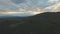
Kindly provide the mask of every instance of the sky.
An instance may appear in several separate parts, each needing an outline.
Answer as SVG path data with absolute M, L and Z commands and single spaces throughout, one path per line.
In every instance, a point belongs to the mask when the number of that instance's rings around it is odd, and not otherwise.
M 5 10 L 8 11 L 16 12 L 18 14 L 17 12 L 22 10 L 22 9 L 27 12 L 20 13 L 19 15 L 21 15 L 21 14 L 25 16 L 29 15 L 37 14 L 38 12 L 33 13 L 35 12 L 28 12 L 28 11 L 32 11 L 32 9 L 41 8 L 43 9 L 50 6 L 54 5 L 56 3 L 60 2 L 60 0 L 0 0 L 0 12 L 5 11 Z M 12 13 L 11 12 L 11 14 L 12 14 Z M 28 15 L 28 13 L 29 13 L 29 14 Z M 31 13 L 32 13 L 33 14 L 31 14 Z M 25 14 L 26 14 L 27 15 L 25 15 Z

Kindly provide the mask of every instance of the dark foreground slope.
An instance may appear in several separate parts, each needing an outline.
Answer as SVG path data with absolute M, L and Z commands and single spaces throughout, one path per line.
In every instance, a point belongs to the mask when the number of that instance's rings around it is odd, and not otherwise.
M 60 12 L 48 12 L 40 14 L 34 16 L 26 17 L 21 19 L 19 18 L 8 18 L 0 19 L 0 30 L 1 34 L 21 34 L 21 32 L 36 32 L 34 33 L 39 32 L 41 34 L 60 34 L 59 31 L 60 33 Z

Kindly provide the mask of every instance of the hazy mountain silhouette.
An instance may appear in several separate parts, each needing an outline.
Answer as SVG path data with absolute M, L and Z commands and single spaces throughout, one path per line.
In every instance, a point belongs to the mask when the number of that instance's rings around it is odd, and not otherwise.
M 59 34 L 60 30 L 60 12 L 46 12 L 44 13 L 38 14 L 33 16 L 27 17 L 20 19 L 14 18 L 10 19 L 12 18 L 8 19 L 10 18 L 5 19 L 4 17 L 4 19 L 0 19 L 0 31 L 3 31 L 0 33 L 6 34 L 4 33 L 8 34 L 6 33 L 11 34 L 23 34 L 20 32 L 39 32 L 41 34 Z

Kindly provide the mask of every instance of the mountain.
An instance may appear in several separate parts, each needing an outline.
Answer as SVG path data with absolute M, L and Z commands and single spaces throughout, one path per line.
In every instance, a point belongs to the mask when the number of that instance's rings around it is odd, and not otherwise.
M 30 29 L 35 32 L 40 32 L 40 33 L 41 34 L 41 32 L 44 32 L 43 34 L 46 34 L 44 33 L 49 34 L 55 34 L 55 31 L 57 33 L 58 32 L 59 34 L 60 28 L 60 12 L 47 12 L 39 14 L 38 14 L 34 16 L 29 17 L 25 19 L 24 20 L 25 23 L 29 23 L 31 24 L 26 26 L 29 27 L 30 25 Z M 29 29 L 29 28 L 28 27 L 28 29 Z
M 6 34 L 4 33 L 16 34 L 16 33 L 19 34 L 19 33 L 22 34 L 21 32 L 27 32 L 31 33 L 32 30 L 32 33 L 40 32 L 38 33 L 42 34 L 40 33 L 45 34 L 55 34 L 56 32 L 56 34 L 60 33 L 60 12 L 46 12 L 44 13 L 38 14 L 33 16 L 27 17 L 25 17 L 21 19 L 13 18 L 15 19 L 12 18 L 8 19 L 10 18 L 6 19 L 4 18 L 3 20 L 1 17 L 0 22 L 0 31 L 3 31 L 0 33 Z

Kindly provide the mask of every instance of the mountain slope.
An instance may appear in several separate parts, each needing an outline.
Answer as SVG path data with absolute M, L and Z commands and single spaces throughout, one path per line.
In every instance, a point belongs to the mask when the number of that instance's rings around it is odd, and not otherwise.
M 15 33 L 16 34 L 16 33 L 27 32 L 27 31 L 30 32 L 33 31 L 35 33 L 35 32 L 40 32 L 40 34 L 42 33 L 42 34 L 54 34 L 57 33 L 58 34 L 60 30 L 60 12 L 45 12 L 45 13 L 42 13 L 34 16 L 26 17 L 21 19 L 14 18 L 14 19 L 12 18 L 12 19 L 10 19 L 8 18 L 8 19 L 0 19 L 0 22 L 1 22 L 0 27 L 1 28 L 0 31 L 4 31 L 0 33 L 6 32 L 4 34 L 9 32 L 9 33 Z M 58 33 L 57 32 L 58 32 Z
M 44 12 L 46 13 L 37 14 L 39 15 L 32 16 L 23 20 L 26 20 L 23 22 L 27 23 L 25 22 L 31 23 L 32 28 L 32 32 L 33 31 L 45 32 L 49 33 L 50 32 L 50 34 L 52 33 L 53 34 L 54 34 L 55 31 L 56 33 L 60 31 L 60 12 Z

